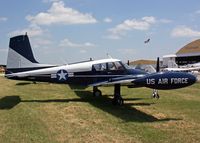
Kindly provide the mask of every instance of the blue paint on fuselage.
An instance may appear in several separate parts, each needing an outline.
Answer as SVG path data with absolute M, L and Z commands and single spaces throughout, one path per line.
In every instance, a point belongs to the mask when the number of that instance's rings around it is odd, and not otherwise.
M 139 78 L 133 81 L 132 84 L 133 82 L 136 86 L 145 87 L 146 87 L 154 89 L 163 89 L 161 90 L 174 89 L 181 88 L 194 84 L 197 80 L 197 78 L 193 75 L 188 73 L 182 72 L 161 72 L 157 73 L 149 74 L 141 78 Z
M 133 69 L 129 68 L 131 69 L 127 69 L 127 74 L 130 75 L 144 75 L 148 74 L 148 73 L 142 70 L 137 69 Z
M 73 73 L 73 76 L 69 76 L 65 77 L 66 80 L 63 79 L 59 80 L 60 76 L 57 75 L 56 78 L 52 78 L 51 74 L 40 75 L 32 77 L 26 77 L 22 78 L 18 77 L 10 77 L 10 79 L 15 79 L 22 80 L 48 82 L 57 83 L 70 84 L 87 86 L 95 83 L 106 82 L 106 81 L 110 82 L 114 82 L 124 80 L 133 80 L 132 83 L 133 85 L 129 87 L 146 87 L 154 89 L 160 89 L 164 90 L 169 89 L 175 89 L 185 87 L 191 85 L 196 82 L 196 77 L 193 75 L 188 73 L 182 72 L 161 72 L 149 74 L 141 70 L 135 69 L 124 69 L 126 70 L 108 71 L 95 71 L 77 72 Z
M 59 78 L 57 75 L 56 78 L 52 78 L 51 75 L 52 74 L 38 75 L 39 76 L 35 75 L 33 78 L 32 76 L 26 77 L 9 77 L 7 78 L 18 80 L 38 81 L 43 82 L 61 83 L 66 84 L 84 85 L 85 86 L 95 83 L 107 81 L 115 80 L 131 79 L 135 79 L 137 75 L 146 75 L 147 73 L 140 70 L 134 69 L 123 69 L 125 70 L 102 71 L 93 71 L 77 72 L 73 73 L 73 76 L 68 76 L 66 79 L 68 80 L 58 80 Z

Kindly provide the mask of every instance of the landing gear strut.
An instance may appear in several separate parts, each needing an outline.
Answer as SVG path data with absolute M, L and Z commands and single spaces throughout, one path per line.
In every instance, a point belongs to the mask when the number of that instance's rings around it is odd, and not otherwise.
M 93 89 L 93 96 L 97 97 L 102 96 L 102 92 L 99 90 L 97 86 L 94 86 Z
M 160 95 L 159 97 L 158 90 L 154 89 L 153 90 L 152 98 L 153 98 L 159 99 Z
M 115 84 L 114 87 L 114 98 L 112 100 L 113 105 L 123 105 L 124 103 L 124 101 L 122 97 L 121 96 L 121 92 L 120 94 L 121 89 L 121 85 L 119 84 Z

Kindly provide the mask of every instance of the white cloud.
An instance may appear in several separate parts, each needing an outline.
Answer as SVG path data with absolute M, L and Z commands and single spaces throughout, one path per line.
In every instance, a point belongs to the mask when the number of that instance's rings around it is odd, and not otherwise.
M 4 17 L 0 17 L 0 21 L 4 22 L 8 20 L 8 18 Z
M 89 42 L 81 43 L 75 43 L 66 38 L 67 39 L 62 40 L 59 45 L 61 47 L 65 47 L 80 48 L 89 48 L 97 46 L 96 45 Z
M 127 30 L 128 31 L 137 30 L 143 31 L 148 30 L 151 26 L 157 22 L 156 18 L 152 16 L 148 16 L 150 17 L 144 17 L 138 20 L 139 19 L 126 20 L 122 23 L 116 26 L 115 27 L 108 30 L 110 33 L 109 37 L 108 35 L 107 37 L 113 39 L 119 39 L 123 36 L 126 35 Z
M 188 27 L 184 26 L 179 26 L 175 28 L 174 28 L 171 33 L 171 36 L 176 37 L 196 37 L 200 36 L 200 31 L 196 31 Z
M 38 14 L 34 16 L 29 15 L 25 18 L 32 23 L 40 25 L 44 25 L 61 24 L 66 24 L 64 25 L 73 24 L 81 24 L 96 23 L 97 21 L 92 15 L 87 13 L 85 14 L 82 13 L 76 10 L 65 6 L 63 1 L 62 1 L 53 2 L 53 3 L 51 7 L 47 12 L 43 12 L 39 13 Z
M 156 21 L 155 17 L 151 16 L 145 16 L 147 17 L 143 17 L 142 20 L 145 21 L 150 24 L 156 23 Z
M 14 36 L 23 34 L 27 33 L 29 35 L 27 36 L 33 37 L 42 35 L 44 32 L 44 30 L 40 27 L 34 24 L 30 24 L 32 25 L 29 25 L 29 27 L 23 29 L 17 30 L 14 31 L 9 33 L 8 35 L 10 36 Z
M 42 0 L 42 2 L 46 3 L 51 2 L 56 2 L 61 0 Z
M 159 21 L 162 23 L 167 23 L 165 24 L 170 23 L 173 21 L 169 19 L 160 19 Z
M 48 46 L 49 47 L 52 43 L 52 42 L 49 38 L 49 34 L 47 30 L 43 30 L 41 27 L 34 24 L 32 24 L 27 27 L 27 28 L 16 30 L 12 32 L 8 33 L 9 38 L 10 37 L 20 35 L 24 35 L 26 32 L 28 36 L 31 37 L 31 45 L 36 48 L 40 47 L 45 48 Z
M 37 48 L 38 47 L 43 47 L 43 48 L 47 46 L 50 46 L 52 43 L 52 41 L 44 37 L 40 37 L 36 38 L 32 38 L 32 45 Z
M 104 19 L 104 22 L 109 23 L 113 22 L 112 21 L 112 19 L 108 17 Z

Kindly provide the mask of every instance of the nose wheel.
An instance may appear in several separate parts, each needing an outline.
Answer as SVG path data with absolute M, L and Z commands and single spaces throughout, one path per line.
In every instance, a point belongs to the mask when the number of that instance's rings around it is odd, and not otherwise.
M 158 90 L 154 89 L 153 90 L 152 98 L 154 98 L 159 99 L 160 97 L 158 93 Z

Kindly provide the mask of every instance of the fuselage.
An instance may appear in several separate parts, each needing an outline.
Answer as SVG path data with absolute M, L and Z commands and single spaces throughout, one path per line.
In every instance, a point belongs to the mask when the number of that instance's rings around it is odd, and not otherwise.
M 116 91 L 118 90 L 120 85 L 129 85 L 129 87 L 147 87 L 155 89 L 172 89 L 184 87 L 191 85 L 196 82 L 196 77 L 190 74 L 181 72 L 180 73 L 174 72 L 159 72 L 159 58 L 157 61 L 157 72 L 150 74 L 145 72 L 141 70 L 133 69 L 128 66 L 117 59 L 113 59 L 91 60 L 86 62 L 82 62 L 71 64 L 58 66 L 56 65 L 42 64 L 37 61 L 34 57 L 29 40 L 28 35 L 21 35 L 10 38 L 7 62 L 7 68 L 5 76 L 10 79 L 23 80 L 34 81 L 49 82 L 58 83 L 73 84 L 91 86 L 95 87 L 99 86 L 108 85 L 113 85 L 116 87 Z M 120 92 L 116 92 L 117 94 Z
M 41 69 L 32 70 L 28 70 L 23 72 L 18 72 L 6 75 L 8 78 L 13 79 L 27 80 L 38 81 L 61 83 L 72 84 L 85 85 L 94 84 L 92 83 L 107 81 L 112 78 L 117 78 L 129 75 L 129 78 L 133 77 L 133 79 L 139 76 L 143 76 L 147 74 L 148 73 L 139 70 L 133 69 L 132 69 L 127 65 L 121 62 L 120 60 L 116 59 L 104 59 L 100 60 L 90 61 L 78 63 L 66 65 L 50 67 L 41 67 Z

